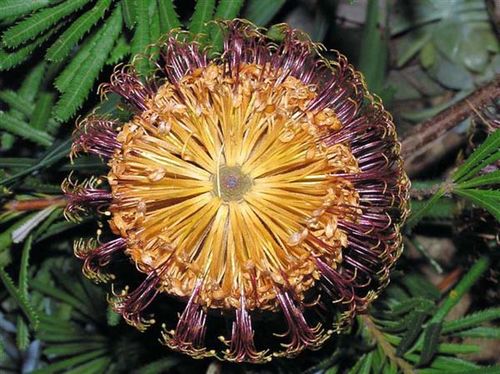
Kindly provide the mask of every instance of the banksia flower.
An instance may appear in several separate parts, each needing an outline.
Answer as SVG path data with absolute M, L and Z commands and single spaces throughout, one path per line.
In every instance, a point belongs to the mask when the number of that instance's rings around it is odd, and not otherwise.
M 108 188 L 91 180 L 80 186 L 72 182 L 65 186 L 69 204 L 67 210 L 69 217 L 95 206 L 107 218 L 115 238 L 108 243 L 78 241 L 74 253 L 84 260 L 84 273 L 98 282 L 113 278 L 103 269 L 117 258 L 127 255 L 144 278 L 136 290 L 115 291 L 109 301 L 127 322 L 142 330 L 157 322 L 151 316 L 154 301 L 171 299 L 183 306 L 176 321 L 162 320 L 162 342 L 170 348 L 198 357 L 215 356 L 232 361 L 266 362 L 274 356 L 292 356 L 306 349 L 318 349 L 330 335 L 342 330 L 358 312 L 362 312 L 387 284 L 390 270 L 402 250 L 400 227 L 407 215 L 409 182 L 402 168 L 394 125 L 381 103 L 367 92 L 362 76 L 337 52 L 332 60 L 322 56 L 321 48 L 300 32 L 283 27 L 283 41 L 276 45 L 253 26 L 238 20 L 223 24 L 224 49 L 216 58 L 180 32 L 170 34 L 161 46 L 156 76 L 144 81 L 131 66 L 116 68 L 109 84 L 102 85 L 102 93 L 119 93 L 133 113 L 128 123 L 92 115 L 82 121 L 75 132 L 73 153 L 86 152 L 99 155 L 109 164 L 109 174 L 98 179 L 107 181 Z

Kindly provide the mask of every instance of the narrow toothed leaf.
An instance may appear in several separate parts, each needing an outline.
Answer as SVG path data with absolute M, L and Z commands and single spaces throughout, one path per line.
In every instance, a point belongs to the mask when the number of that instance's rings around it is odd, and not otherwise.
M 52 124 L 52 121 L 49 121 L 51 114 L 52 109 L 54 102 L 54 96 L 52 93 L 44 92 L 39 95 L 34 108 L 29 125 L 35 129 L 41 130 L 50 128 L 50 132 L 54 133 L 58 126 L 58 124 Z
M 75 21 L 61 34 L 53 45 L 46 51 L 46 58 L 50 61 L 60 61 L 68 56 L 72 49 L 79 41 L 100 19 L 104 17 L 106 10 L 110 7 L 112 0 L 100 0 L 99 2 Z
M 244 0 L 221 0 L 218 5 L 214 17 L 215 20 L 229 20 L 237 17 L 243 4 Z M 211 29 L 211 38 L 212 46 L 214 51 L 220 51 L 222 47 L 223 32 L 220 26 L 214 24 Z
M 137 70 L 141 75 L 145 75 L 149 72 L 150 64 L 147 55 L 147 46 L 151 43 L 149 27 L 150 26 L 149 11 L 149 5 L 152 0 L 136 0 L 136 7 L 137 13 L 136 17 L 137 23 L 131 43 L 131 53 Z
M 40 62 L 27 74 L 20 87 L 17 93 L 24 99 L 33 102 L 38 95 L 42 86 L 43 82 L 46 77 L 47 65 L 45 62 Z
M 432 323 L 427 326 L 424 331 L 424 335 L 423 346 L 419 362 L 419 366 L 424 366 L 428 364 L 433 359 L 439 348 L 439 338 L 441 333 L 442 325 L 441 321 L 436 323 Z
M 464 181 L 468 179 L 480 170 L 489 164 L 494 162 L 500 158 L 500 130 L 497 130 L 487 138 L 467 159 L 455 172 L 453 175 L 453 180 L 455 183 Z M 488 163 L 485 163 L 486 159 Z
M 16 344 L 18 348 L 22 351 L 24 351 L 28 348 L 30 341 L 30 337 L 29 330 L 28 326 L 24 320 L 21 316 L 18 316 L 16 326 L 17 331 L 16 332 Z
M 500 319 L 500 308 L 490 308 L 474 313 L 468 315 L 457 320 L 449 321 L 444 322 L 443 327 L 443 333 L 451 333 L 479 326 L 481 323 L 490 321 Z
M 34 142 L 41 145 L 46 146 L 50 146 L 54 140 L 52 136 L 45 132 L 31 127 L 25 122 L 17 119 L 5 113 L 0 113 L 0 128 L 13 134 Z
M 137 6 L 136 2 L 142 0 L 124 0 L 120 3 L 122 4 L 122 9 L 123 17 L 126 27 L 131 30 L 133 29 L 136 23 L 137 19 Z
M 47 6 L 56 1 L 52 0 L 2 0 L 0 3 L 0 20 L 14 19 L 20 16 L 28 14 L 31 12 Z
M 211 20 L 215 7 L 215 0 L 205 0 L 203 1 L 198 1 L 196 4 L 195 9 L 190 21 L 189 26 L 189 31 L 195 35 L 202 34 L 207 34 L 208 28 L 207 22 Z
M 0 100 L 1 100 L 8 104 L 11 108 L 23 113 L 26 117 L 30 117 L 31 113 L 34 108 L 33 104 L 26 100 L 21 96 L 17 93 L 11 90 L 4 90 L 0 92 Z
M 114 47 L 113 48 L 107 61 L 106 60 L 106 65 L 115 65 L 120 62 L 124 60 L 126 57 L 130 55 L 130 46 L 128 43 L 126 38 L 123 35 L 119 37 L 119 38 L 116 42 Z
M 65 121 L 72 117 L 81 106 L 87 97 L 105 63 L 112 48 L 121 31 L 122 25 L 121 7 L 117 7 L 98 34 L 88 53 L 94 57 L 81 64 L 72 79 L 65 88 L 63 94 L 54 109 L 54 113 L 57 119 L 61 121 Z
M 492 172 L 479 176 L 457 184 L 457 187 L 461 189 L 466 189 L 476 187 L 491 185 L 500 184 L 500 169 Z
M 270 22 L 285 4 L 286 0 L 270 0 L 266 1 L 258 0 L 249 0 L 246 6 L 246 9 L 244 14 L 244 18 L 250 21 L 259 26 L 264 26 Z
M 174 29 L 181 27 L 181 23 L 175 9 L 175 4 L 174 6 L 173 0 L 157 0 L 158 7 L 160 18 L 161 32 L 166 33 Z
M 500 221 L 500 190 L 489 190 L 469 189 L 455 188 L 454 193 L 458 195 L 469 200 L 473 203 L 487 210 L 495 217 L 497 221 Z
M 58 5 L 51 8 L 43 9 L 34 14 L 28 18 L 11 27 L 6 31 L 4 33 L 2 38 L 5 45 L 14 48 L 34 38 L 39 34 L 48 29 L 62 19 L 84 6 L 90 0 L 72 0 L 70 1 L 65 1 Z
M 16 288 L 12 279 L 2 266 L 0 269 L 0 279 L 3 283 L 7 291 L 20 308 L 29 321 L 33 328 L 37 330 L 39 323 L 39 319 L 38 315 L 28 299 Z
M 22 47 L 12 52 L 8 51 L 4 49 L 0 49 L 0 71 L 7 70 L 12 68 L 20 64 L 30 57 L 35 50 L 41 45 L 49 39 L 60 29 L 62 25 L 58 25 L 45 34 L 39 37 L 33 42 Z

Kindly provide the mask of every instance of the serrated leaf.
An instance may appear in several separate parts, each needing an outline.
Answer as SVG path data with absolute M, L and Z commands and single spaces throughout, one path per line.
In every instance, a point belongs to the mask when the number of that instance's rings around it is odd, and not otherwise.
M 424 366 L 428 364 L 434 357 L 439 347 L 439 339 L 441 332 L 442 324 L 440 321 L 435 323 L 431 323 L 425 328 L 424 332 L 424 336 L 423 345 L 419 362 L 419 366 Z
M 41 10 L 24 20 L 6 30 L 3 35 L 3 41 L 6 46 L 14 48 L 34 38 L 39 34 L 48 29 L 55 24 L 61 19 L 69 15 L 85 5 L 90 0 L 73 0 L 69 1 L 66 1 L 54 7 Z
M 237 17 L 241 8 L 243 5 L 243 0 L 220 0 L 215 13 L 214 18 L 216 20 L 229 20 Z M 223 33 L 219 25 L 213 25 L 211 31 L 211 35 L 212 51 L 218 51 L 222 49 L 222 44 Z
M 391 315 L 400 315 L 405 314 L 410 311 L 418 309 L 422 311 L 429 312 L 435 307 L 434 301 L 420 297 L 416 297 L 418 298 L 413 298 L 397 304 L 391 308 Z
M 138 368 L 135 374 L 153 374 L 163 372 L 167 372 L 171 368 L 175 366 L 180 360 L 176 357 L 166 357 L 150 363 L 140 368 Z
M 93 58 L 81 65 L 73 79 L 68 85 L 54 109 L 54 113 L 57 119 L 64 122 L 73 116 L 83 103 L 87 97 L 93 85 L 105 63 L 112 48 L 121 31 L 122 22 L 121 7 L 117 7 L 98 34 L 97 33 L 96 45 L 91 49 L 90 54 L 93 50 Z
M 427 202 L 422 205 L 418 211 L 412 212 L 405 226 L 411 229 L 417 225 L 418 223 L 426 214 L 432 207 L 445 193 L 445 190 L 442 186 L 431 198 L 427 200 Z
M 481 311 L 470 314 L 457 320 L 449 321 L 444 322 L 443 329 L 443 333 L 452 333 L 457 331 L 464 330 L 469 328 L 476 327 L 484 322 L 491 321 L 496 319 L 500 319 L 500 308 L 490 308 Z
M 102 357 L 92 360 L 85 364 L 79 366 L 75 368 L 65 371 L 65 374 L 77 374 L 98 373 L 104 373 L 108 372 L 107 369 L 111 364 L 113 362 L 112 358 L 108 357 Z
M 142 75 L 147 75 L 151 67 L 148 60 L 145 55 L 147 51 L 147 48 L 150 42 L 149 23 L 150 23 L 148 11 L 150 0 L 136 0 L 136 24 L 134 35 L 131 42 L 131 52 L 137 71 Z
M 15 92 L 11 90 L 4 90 L 0 92 L 0 99 L 9 105 L 13 109 L 17 110 L 23 114 L 27 117 L 29 117 L 34 108 L 33 104 L 26 100 Z
M 8 52 L 0 48 L 0 71 L 10 69 L 20 64 L 32 55 L 33 51 L 46 41 L 62 27 L 62 23 L 45 34 L 38 38 L 33 42 L 17 50 L 12 52 Z
M 208 27 L 207 22 L 211 20 L 215 7 L 215 0 L 205 0 L 203 1 L 198 1 L 196 4 L 195 9 L 190 21 L 189 26 L 189 31 L 196 35 L 203 34 L 207 34 Z
M 47 64 L 42 61 L 29 71 L 22 83 L 17 93 L 24 99 L 32 103 L 38 94 L 43 81 L 46 76 L 46 70 Z
M 137 5 L 136 4 L 136 0 L 124 0 L 121 2 L 122 6 L 122 11 L 123 17 L 125 24 L 128 29 L 133 29 L 136 22 L 136 9 Z
M 181 27 L 181 23 L 175 9 L 175 6 L 172 0 L 158 0 L 157 2 L 159 13 L 160 19 L 161 33 L 167 33 L 174 29 Z
M 106 345 L 105 341 L 78 341 L 80 342 L 56 344 L 51 345 L 44 349 L 44 353 L 48 355 L 63 356 L 76 355 L 95 350 L 100 349 L 105 349 Z
M 28 348 L 30 341 L 30 337 L 29 330 L 28 326 L 24 320 L 21 316 L 18 316 L 16 326 L 16 344 L 19 350 L 24 351 Z
M 34 374 L 45 374 L 60 373 L 61 371 L 66 372 L 69 368 L 77 366 L 96 358 L 105 355 L 109 352 L 105 349 L 101 349 L 82 354 L 63 360 L 57 362 L 49 365 L 41 369 L 36 370 L 31 373 Z
M 468 189 L 464 189 L 458 188 L 454 190 L 454 193 L 460 196 L 469 200 L 475 204 L 487 210 L 495 217 L 497 221 L 500 221 L 500 190 L 488 190 Z
M 27 14 L 31 12 L 49 5 L 49 4 L 55 0 L 2 0 L 0 3 L 0 20 L 3 20 L 15 18 L 19 16 Z
M 23 248 L 20 265 L 19 276 L 19 290 L 27 299 L 29 296 L 28 292 L 29 262 L 29 258 L 32 245 L 32 236 L 29 236 L 25 242 Z
M 0 128 L 11 133 L 15 135 L 34 142 L 44 146 L 48 146 L 52 144 L 54 140 L 52 136 L 45 132 L 41 130 L 35 129 L 30 127 L 27 123 L 13 117 L 5 113 L 0 113 Z
M 413 344 L 416 340 L 422 330 L 422 326 L 424 322 L 427 317 L 427 314 L 422 312 L 416 312 L 412 314 L 412 318 L 408 320 L 408 324 L 407 329 L 400 342 L 396 350 L 396 355 L 401 356 L 410 349 Z
M 119 37 L 119 38 L 116 42 L 114 47 L 113 48 L 107 61 L 106 60 L 106 65 L 114 65 L 123 60 L 124 60 L 124 58 L 130 54 L 130 46 L 128 43 L 126 38 L 123 35 Z
M 35 310 L 27 298 L 16 288 L 12 279 L 2 266 L 0 269 L 0 278 L 10 296 L 11 296 L 20 308 L 31 324 L 35 331 L 38 327 L 39 321 L 38 316 Z
M 43 92 L 39 94 L 32 114 L 31 119 L 29 124 L 31 128 L 42 130 L 49 127 L 49 121 L 54 101 L 54 94 L 47 92 Z M 51 126 L 51 133 L 56 129 L 54 125 Z
M 466 180 L 484 167 L 484 161 L 487 160 L 488 164 L 497 161 L 500 157 L 500 130 L 497 130 L 487 138 L 468 158 L 453 174 L 453 181 L 456 183 Z
M 488 185 L 500 184 L 500 169 L 492 172 L 479 176 L 457 184 L 458 188 L 463 189 Z
M 466 338 L 470 338 L 491 339 L 496 339 L 500 340 L 500 328 L 496 327 L 476 327 L 471 329 L 459 332 L 453 335 L 459 337 Z
M 50 61 L 60 61 L 67 57 L 73 48 L 78 42 L 100 19 L 104 17 L 106 10 L 110 7 L 112 0 L 100 0 L 98 3 L 72 23 L 70 27 L 67 28 L 47 51 L 45 57 Z
M 249 0 L 246 6 L 246 10 L 244 14 L 244 18 L 247 19 L 258 26 L 264 26 L 269 23 L 280 10 L 284 4 L 285 4 L 286 0 L 270 0 L 266 1 L 258 0 Z

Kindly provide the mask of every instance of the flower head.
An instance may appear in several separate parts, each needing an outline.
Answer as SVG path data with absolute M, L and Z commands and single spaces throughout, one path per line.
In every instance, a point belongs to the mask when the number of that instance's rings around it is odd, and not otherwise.
M 125 253 L 146 278 L 136 291 L 116 293 L 110 300 L 129 323 L 143 330 L 155 321 L 144 318 L 144 311 L 160 293 L 182 300 L 186 304 L 176 323 L 164 320 L 163 341 L 168 347 L 199 357 L 214 355 L 233 361 L 265 362 L 273 356 L 291 356 L 306 348 L 317 349 L 331 335 L 350 322 L 355 313 L 364 310 L 388 282 L 389 271 L 401 252 L 400 226 L 406 217 L 409 182 L 403 170 L 394 125 L 379 101 L 367 92 L 362 76 L 337 52 L 332 60 L 324 58 L 319 47 L 297 31 L 283 27 L 284 40 L 276 45 L 252 25 L 237 20 L 222 25 L 225 35 L 224 51 L 213 59 L 195 42 L 186 42 L 183 34 L 171 33 L 161 48 L 158 75 L 146 82 L 130 67 L 119 67 L 101 91 L 119 93 L 135 113 L 127 123 L 91 115 L 76 131 L 73 152 L 90 152 L 104 157 L 109 165 L 107 192 L 89 183 L 67 189 L 70 214 L 87 211 L 87 205 L 107 208 L 111 230 L 118 238 L 108 243 L 76 246 L 77 256 L 84 259 L 84 273 L 99 281 L 111 278 L 98 269 L 110 263 L 119 252 Z M 231 319 L 230 332 L 208 322 L 214 318 Z M 220 337 L 219 342 L 208 342 L 207 335 Z M 273 330 L 276 320 L 284 327 L 281 331 Z M 271 346 L 264 345 L 270 335 L 274 338 Z

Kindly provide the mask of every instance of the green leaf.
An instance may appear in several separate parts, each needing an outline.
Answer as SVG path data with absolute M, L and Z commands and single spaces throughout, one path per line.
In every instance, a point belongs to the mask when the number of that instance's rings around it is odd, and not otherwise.
M 359 62 L 359 67 L 365 76 L 368 87 L 373 91 L 378 92 L 382 91 L 387 59 L 387 44 L 381 32 L 378 27 L 379 17 L 379 0 L 368 0 L 367 13 L 363 30 Z
M 70 83 L 69 83 L 62 96 L 54 108 L 54 113 L 57 119 L 64 122 L 73 116 L 75 112 L 79 109 L 87 97 L 93 85 L 104 65 L 113 46 L 121 31 L 122 25 L 121 7 L 117 7 L 100 31 L 96 34 L 95 41 L 96 44 L 92 46 L 90 54 L 94 57 L 82 64 Z
M 189 31 L 196 35 L 203 34 L 207 34 L 208 27 L 207 22 L 211 20 L 214 11 L 215 5 L 215 0 L 203 0 L 197 2 L 195 8 L 194 12 L 191 18 L 189 25 Z
M 22 351 L 24 351 L 28 348 L 30 341 L 30 337 L 29 330 L 28 326 L 24 320 L 21 316 L 17 316 L 16 331 L 16 344 L 18 348 Z
M 29 57 L 31 56 L 35 49 L 45 42 L 54 34 L 61 28 L 62 24 L 59 24 L 51 30 L 44 35 L 38 38 L 33 42 L 17 50 L 12 52 L 8 52 L 0 48 L 0 71 L 10 69 L 18 65 L 23 62 Z
M 165 34 L 169 32 L 174 29 L 181 27 L 181 23 L 175 9 L 175 5 L 174 5 L 172 0 L 158 0 L 157 2 L 159 13 L 160 19 L 161 33 Z
M 0 20 L 5 20 L 11 18 L 15 18 L 19 16 L 24 15 L 48 5 L 55 0 L 2 0 L 0 3 Z
M 61 143 L 55 144 L 47 150 L 47 152 L 38 159 L 35 164 L 16 173 L 0 180 L 0 185 L 6 185 L 13 182 L 22 177 L 31 173 L 48 167 L 52 165 L 56 162 L 63 158 L 68 156 L 72 141 L 72 139 L 70 138 Z
M 150 0 L 148 12 L 149 14 L 150 23 L 149 30 L 150 34 L 149 39 L 152 44 L 150 54 L 151 52 L 151 56 L 155 56 L 158 54 L 159 50 L 158 42 L 160 38 L 161 33 L 160 22 L 160 16 L 158 11 L 157 6 L 156 0 Z
M 65 371 L 65 374 L 78 374 L 99 373 L 105 373 L 109 371 L 107 369 L 113 361 L 110 357 L 102 357 L 92 360 L 85 364 L 79 366 L 73 369 Z
M 491 321 L 491 320 L 500 319 L 500 308 L 489 308 L 466 316 L 457 320 L 449 321 L 444 322 L 443 329 L 443 333 L 451 333 L 463 330 L 477 326 L 484 322 Z
M 500 221 L 500 190 L 489 190 L 467 189 L 462 189 L 458 188 L 454 190 L 454 193 L 464 198 L 465 198 L 487 210 L 495 217 L 497 221 Z
M 50 61 L 60 61 L 67 57 L 73 48 L 78 42 L 100 19 L 104 17 L 106 10 L 110 7 L 112 0 L 100 0 L 98 3 L 72 23 L 66 30 L 47 51 L 45 57 Z
M 22 83 L 17 93 L 24 99 L 32 103 L 38 95 L 44 79 L 46 76 L 46 62 L 42 62 L 37 64 L 34 68 L 29 71 Z
M 14 48 L 34 38 L 39 34 L 48 29 L 62 19 L 85 5 L 90 0 L 72 0 L 70 1 L 66 1 L 54 7 L 41 10 L 26 19 L 11 27 L 3 33 L 3 41 L 5 45 Z
M 34 374 L 43 374 L 60 373 L 61 371 L 66 372 L 67 369 L 77 366 L 95 358 L 106 355 L 108 353 L 106 349 L 101 349 L 90 352 L 82 354 L 63 360 L 57 362 L 49 365 L 41 369 L 36 370 L 31 373 Z
M 442 186 L 429 200 L 421 206 L 419 210 L 412 212 L 405 226 L 411 229 L 417 225 L 418 223 L 426 214 L 433 206 L 445 193 L 445 190 Z
M 32 283 L 32 288 L 37 291 L 41 293 L 63 302 L 73 307 L 80 312 L 85 315 L 93 318 L 89 310 L 89 306 L 79 300 L 66 292 L 54 287 L 49 284 L 44 284 L 40 282 Z
M 35 331 L 38 327 L 39 321 L 38 316 L 35 310 L 27 298 L 16 288 L 12 279 L 8 274 L 3 267 L 0 267 L 0 279 L 3 283 L 6 289 L 9 294 L 14 300 L 20 308 L 29 321 Z
M 38 96 L 29 125 L 35 129 L 42 130 L 48 127 L 50 117 L 54 101 L 54 94 L 46 92 L 41 92 Z M 55 129 L 53 127 L 52 131 Z
M 20 112 L 26 116 L 26 117 L 30 117 L 32 110 L 33 112 L 34 106 L 30 102 L 19 95 L 15 92 L 11 90 L 0 91 L 0 100 L 2 100 L 6 103 L 12 108 Z
M 174 367 L 180 360 L 176 357 L 166 357 L 150 363 L 149 364 L 138 369 L 133 373 L 138 374 L 154 374 L 162 372 L 167 372 L 169 369 Z
M 470 338 L 491 339 L 496 339 L 500 340 L 500 328 L 496 327 L 476 327 L 471 329 L 459 332 L 453 335 L 464 338 L 466 337 Z
M 133 29 L 136 22 L 136 9 L 137 7 L 136 0 L 123 0 L 121 4 L 122 4 L 122 9 L 123 17 L 125 24 L 128 29 Z
M 240 10 L 243 5 L 243 0 L 220 0 L 215 13 L 214 20 L 225 20 L 232 19 L 237 17 Z M 221 27 L 216 24 L 211 27 L 211 39 L 213 51 L 220 51 L 222 48 L 223 40 L 223 33 Z
M 500 159 L 500 130 L 497 130 L 487 138 L 468 158 L 453 174 L 453 181 L 456 183 L 469 179 L 474 174 L 485 166 L 484 161 L 488 159 L 488 164 Z
M 412 318 L 408 319 L 408 326 L 407 330 L 403 336 L 396 350 L 396 355 L 401 356 L 410 349 L 413 344 L 416 340 L 422 330 L 422 326 L 424 322 L 427 317 L 427 314 L 422 312 L 416 312 L 411 314 Z
M 258 0 L 249 0 L 246 6 L 246 10 L 244 14 L 244 18 L 247 19 L 258 26 L 264 26 L 268 24 L 280 10 L 284 4 L 285 4 L 286 0 L 270 0 L 266 1 Z
M 418 309 L 424 311 L 431 311 L 435 305 L 434 301 L 430 300 L 420 297 L 409 299 L 403 302 L 399 303 L 391 308 L 391 315 L 400 315 L 408 313 L 410 311 Z
M 136 19 L 137 23 L 131 44 L 131 51 L 137 71 L 142 75 L 147 75 L 151 67 L 148 59 L 146 58 L 147 48 L 151 41 L 149 30 L 150 22 L 148 10 L 150 2 L 150 0 L 136 0 Z
M 19 289 L 20 293 L 24 295 L 27 299 L 29 296 L 28 292 L 29 270 L 29 258 L 32 245 L 32 240 L 33 238 L 30 234 L 24 243 L 23 249 L 21 257 L 19 276 Z
M 57 344 L 51 345 L 44 349 L 44 353 L 48 355 L 63 356 L 75 355 L 99 349 L 104 349 L 106 346 L 105 341 L 82 341 L 78 342 Z
M 424 336 L 423 345 L 419 362 L 419 366 L 426 366 L 433 359 L 439 348 L 439 339 L 441 331 L 442 325 L 441 321 L 435 323 L 431 323 L 425 328 L 424 332 Z
M 481 186 L 497 184 L 500 184 L 500 170 L 497 170 L 471 179 L 458 183 L 457 186 L 458 188 L 463 189 Z
M 123 60 L 130 54 L 130 46 L 127 41 L 127 40 L 124 35 L 121 35 L 116 42 L 114 47 L 113 48 L 107 61 L 106 60 L 106 65 L 114 65 Z
M 30 127 L 27 123 L 17 119 L 5 113 L 0 113 L 0 128 L 13 134 L 34 142 L 44 146 L 48 146 L 52 144 L 54 140 L 52 136 L 45 132 L 41 130 L 35 129 Z

